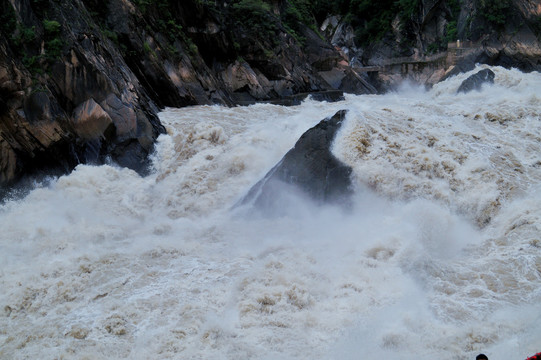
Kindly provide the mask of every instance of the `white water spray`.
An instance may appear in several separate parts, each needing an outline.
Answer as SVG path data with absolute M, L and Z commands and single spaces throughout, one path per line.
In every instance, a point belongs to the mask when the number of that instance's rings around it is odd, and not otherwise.
M 0 358 L 217 359 L 372 359 L 388 357 L 399 359 L 472 359 L 481 351 L 493 359 L 522 359 L 541 350 L 540 302 L 541 298 L 541 139 L 541 74 L 494 68 L 495 84 L 475 93 L 454 95 L 466 73 L 438 84 L 428 92 L 411 86 L 383 96 L 347 96 L 345 101 L 329 104 L 309 100 L 296 107 L 265 105 L 231 108 L 205 106 L 164 111 L 160 116 L 169 133 L 159 138 L 154 159 L 155 173 L 143 179 L 132 171 L 109 166 L 78 166 L 74 172 L 32 192 L 22 200 L 8 202 L 0 207 Z M 250 209 L 230 209 L 292 146 L 304 131 L 342 108 L 350 111 L 333 147 L 334 154 L 354 169 L 355 199 L 350 213 L 333 207 L 315 207 L 300 200 L 288 201 L 288 216 L 268 218 L 250 215 Z

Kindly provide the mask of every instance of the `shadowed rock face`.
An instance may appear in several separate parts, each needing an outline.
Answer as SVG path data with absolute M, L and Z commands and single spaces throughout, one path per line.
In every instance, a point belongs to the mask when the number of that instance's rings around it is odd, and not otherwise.
M 481 90 L 482 85 L 486 83 L 493 84 L 495 75 L 494 72 L 489 69 L 484 69 L 469 77 L 461 83 L 460 87 L 458 88 L 457 93 L 467 93 L 473 90 L 477 90 L 477 91 Z
M 347 204 L 349 197 L 352 193 L 350 176 L 352 171 L 350 167 L 344 164 L 331 153 L 331 146 L 336 134 L 345 118 L 346 110 L 341 110 L 331 117 L 323 120 L 317 125 L 304 133 L 295 145 L 267 175 L 255 185 L 254 185 L 240 204 L 253 204 L 259 208 L 275 210 L 283 204 L 282 200 L 293 192 L 303 194 L 320 204 L 324 203 Z

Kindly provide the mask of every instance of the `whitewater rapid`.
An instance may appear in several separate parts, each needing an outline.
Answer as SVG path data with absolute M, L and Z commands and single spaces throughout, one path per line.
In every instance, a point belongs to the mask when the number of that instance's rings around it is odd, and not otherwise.
M 78 166 L 71 174 L 37 186 L 25 197 L 0 204 L 0 359 L 284 359 L 472 359 L 482 351 L 492 360 L 522 359 L 541 350 L 541 74 L 494 68 L 495 84 L 467 94 L 455 94 L 462 80 L 481 68 L 451 78 L 427 90 L 406 83 L 397 91 L 383 95 L 353 96 L 335 104 L 308 100 L 293 108 L 266 104 L 232 108 L 205 106 L 166 110 L 159 115 L 168 132 L 157 141 L 153 173 L 143 179 L 132 171 L 114 166 Z M 317 207 L 297 197 L 285 202 L 283 216 L 270 216 L 234 205 L 273 167 L 307 129 L 341 109 L 348 109 L 346 119 L 334 143 L 333 154 L 353 168 L 354 200 L 351 209 L 327 206 Z

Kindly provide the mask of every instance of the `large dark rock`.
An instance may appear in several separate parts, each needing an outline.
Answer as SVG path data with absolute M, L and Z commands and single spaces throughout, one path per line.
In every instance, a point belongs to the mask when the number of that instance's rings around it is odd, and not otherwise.
M 494 79 L 495 75 L 494 72 L 489 69 L 485 69 L 480 71 L 473 75 L 472 75 L 462 82 L 457 91 L 457 93 L 467 93 L 473 90 L 481 90 L 482 85 L 487 83 L 491 84 L 494 83 Z
M 347 204 L 352 191 L 352 186 L 350 177 L 352 169 L 343 163 L 332 154 L 330 149 L 336 134 L 343 122 L 347 111 L 341 110 L 331 117 L 323 120 L 318 124 L 304 133 L 294 146 L 275 167 L 270 170 L 264 178 L 251 188 L 249 192 L 241 202 L 241 204 L 252 204 L 259 208 L 276 210 L 285 204 L 281 201 L 290 194 L 297 191 L 307 196 L 319 204 L 327 203 L 342 204 Z

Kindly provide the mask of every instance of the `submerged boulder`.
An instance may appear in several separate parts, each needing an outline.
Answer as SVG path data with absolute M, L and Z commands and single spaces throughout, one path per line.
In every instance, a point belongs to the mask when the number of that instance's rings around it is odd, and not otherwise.
M 265 177 L 252 187 L 240 204 L 252 204 L 260 208 L 274 208 L 284 205 L 279 201 L 293 192 L 303 194 L 320 204 L 327 203 L 340 204 L 347 203 L 352 191 L 352 185 L 350 177 L 352 169 L 343 163 L 331 153 L 331 146 L 336 134 L 343 122 L 347 110 L 341 110 L 331 117 L 325 119 L 302 135 L 295 145 L 281 160 L 278 164 L 267 173 Z
M 460 87 L 458 88 L 457 93 L 461 93 L 462 92 L 467 93 L 473 90 L 480 90 L 483 84 L 488 83 L 493 84 L 495 75 L 494 72 L 489 69 L 484 69 L 469 77 L 461 83 Z

